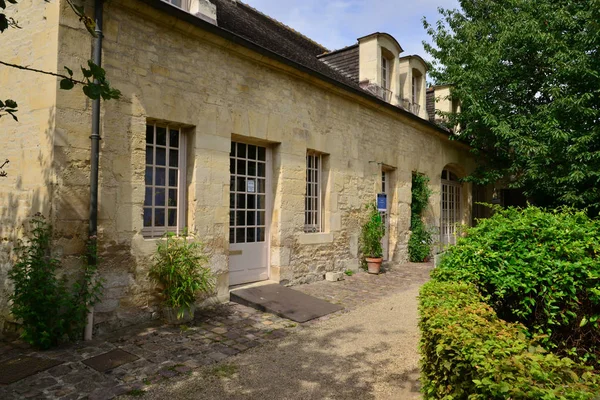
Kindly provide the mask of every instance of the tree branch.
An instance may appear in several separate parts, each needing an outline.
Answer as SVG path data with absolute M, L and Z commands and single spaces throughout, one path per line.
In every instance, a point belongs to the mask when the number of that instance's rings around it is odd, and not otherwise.
M 10 67 L 23 70 L 54 76 L 60 78 L 67 79 L 75 83 L 81 84 L 85 85 L 86 83 L 82 81 L 77 80 L 71 77 L 65 75 L 37 69 L 19 65 L 15 64 L 7 63 L 3 61 L 0 60 L 0 64 Z

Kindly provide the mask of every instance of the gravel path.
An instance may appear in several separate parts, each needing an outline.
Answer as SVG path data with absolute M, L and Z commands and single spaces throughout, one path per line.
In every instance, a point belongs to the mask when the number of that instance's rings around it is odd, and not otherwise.
M 420 284 L 416 282 L 404 290 L 392 294 L 387 298 L 358 308 L 336 318 L 315 325 L 283 339 L 250 350 L 228 359 L 220 364 L 195 370 L 191 376 L 175 381 L 170 381 L 150 388 L 143 398 L 176 400 L 185 399 L 351 399 L 396 399 L 401 400 L 420 399 L 418 379 L 419 375 L 418 356 L 417 299 Z

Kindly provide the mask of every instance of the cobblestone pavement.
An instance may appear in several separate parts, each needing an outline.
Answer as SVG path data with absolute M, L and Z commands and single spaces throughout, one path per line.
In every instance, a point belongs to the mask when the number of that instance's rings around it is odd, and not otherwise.
M 276 340 L 353 309 L 360 305 L 378 300 L 418 282 L 425 282 L 432 268 L 430 264 L 407 264 L 388 267 L 386 273 L 376 276 L 361 271 L 338 282 L 319 281 L 315 283 L 293 287 L 302 292 L 344 306 L 344 310 L 303 324 L 299 324 L 272 314 L 262 312 L 234 303 L 223 304 L 208 310 L 197 311 L 193 324 L 181 327 L 154 325 L 138 326 L 117 332 L 90 342 L 81 342 L 46 351 L 35 351 L 19 341 L 8 343 L 0 341 L 0 362 L 19 356 L 29 356 L 62 360 L 62 364 L 6 386 L 0 386 L 0 399 L 109 399 L 126 393 L 137 394 L 148 386 L 169 379 L 177 379 L 187 375 L 200 366 L 214 364 L 236 354 L 269 341 Z M 85 365 L 82 361 L 118 348 L 137 356 L 137 360 L 120 366 L 105 373 L 101 373 Z

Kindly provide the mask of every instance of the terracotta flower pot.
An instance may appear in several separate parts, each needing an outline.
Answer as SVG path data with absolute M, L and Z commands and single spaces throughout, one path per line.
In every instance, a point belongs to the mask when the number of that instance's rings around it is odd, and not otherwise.
M 366 257 L 366 261 L 368 266 L 368 273 L 373 274 L 379 274 L 380 272 L 381 264 L 383 260 L 380 256 L 380 258 L 372 258 Z

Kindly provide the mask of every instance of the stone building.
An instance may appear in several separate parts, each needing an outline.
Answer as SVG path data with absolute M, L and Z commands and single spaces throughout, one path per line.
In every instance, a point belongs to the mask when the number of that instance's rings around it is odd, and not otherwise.
M 471 222 L 471 185 L 457 181 L 475 167 L 467 146 L 450 139 L 450 133 L 429 120 L 426 105 L 426 63 L 418 56 L 403 56 L 399 42 L 386 33 L 375 33 L 358 39 L 356 44 L 334 52 L 243 3 L 233 0 L 109 0 L 104 3 L 103 65 L 113 85 L 123 93 L 122 99 L 102 104 L 99 200 L 99 249 L 105 288 L 102 302 L 96 308 L 95 326 L 101 331 L 151 318 L 156 310 L 155 289 L 147 277 L 150 259 L 162 234 L 167 231 L 191 231 L 205 242 L 212 268 L 218 275 L 218 300 L 227 300 L 231 285 L 268 279 L 291 285 L 322 279 L 326 272 L 359 268 L 359 233 L 365 205 L 374 202 L 377 193 L 388 193 L 386 259 L 406 261 L 409 232 L 412 174 L 417 171 L 430 177 L 433 194 L 426 222 L 442 232 L 441 241 L 450 242 L 456 225 Z M 11 249 L 24 221 L 35 212 L 46 214 L 54 228 L 54 255 L 61 259 L 67 272 L 77 271 L 86 243 L 89 202 L 91 103 L 79 90 L 61 91 L 54 77 L 1 67 L 0 88 L 19 103 L 19 123 L 7 118 L 0 119 L 1 158 L 9 158 L 8 176 L 0 180 L 0 321 L 10 320 L 7 299 L 11 289 L 6 273 L 12 264 Z M 0 59 L 58 73 L 86 62 L 91 56 L 93 40 L 64 0 L 40 1 L 22 0 L 11 8 L 23 29 L 4 31 Z M 81 1 L 92 16 L 93 0 Z

